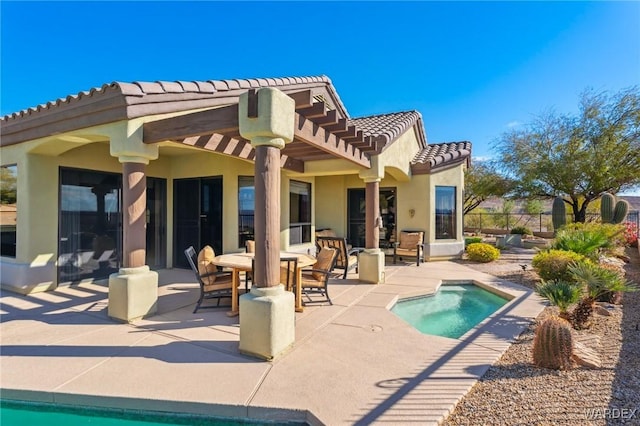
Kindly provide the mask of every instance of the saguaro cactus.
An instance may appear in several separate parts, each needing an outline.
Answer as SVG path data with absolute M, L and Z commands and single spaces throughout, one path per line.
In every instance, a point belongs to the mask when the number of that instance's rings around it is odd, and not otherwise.
M 553 202 L 552 209 L 552 217 L 554 232 L 558 230 L 558 229 L 566 224 L 566 210 L 564 200 L 560 197 L 556 197 Z
M 572 366 L 573 343 L 570 324 L 567 321 L 556 316 L 552 316 L 547 319 L 537 327 L 534 340 L 533 349 L 533 356 L 534 364 L 540 367 L 554 369 L 570 369 Z
M 629 203 L 625 200 L 616 200 L 615 196 L 606 192 L 601 198 L 601 218 L 603 223 L 608 223 L 619 224 L 625 219 L 629 209 Z
M 614 209 L 615 204 L 616 200 L 615 201 L 615 196 L 609 193 L 604 193 L 601 198 L 601 217 L 602 223 L 611 223 L 613 219 Z
M 622 223 L 625 219 L 627 215 L 629 208 L 629 203 L 625 200 L 618 200 L 614 209 L 614 213 L 612 223 L 617 224 Z

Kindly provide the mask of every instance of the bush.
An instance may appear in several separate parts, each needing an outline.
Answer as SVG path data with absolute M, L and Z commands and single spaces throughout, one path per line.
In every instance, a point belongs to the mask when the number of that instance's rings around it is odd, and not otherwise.
M 475 243 L 467 246 L 467 253 L 470 260 L 483 263 L 490 262 L 499 258 L 500 254 L 499 250 L 493 246 L 485 243 Z
M 580 254 L 574 252 L 562 250 L 552 250 L 541 251 L 534 256 L 532 260 L 532 266 L 544 281 L 557 280 L 571 282 L 575 282 L 568 268 L 571 264 L 583 262 L 587 261 L 586 257 Z
M 482 237 L 468 237 L 466 238 L 465 239 L 465 248 L 472 244 L 481 243 L 483 239 Z
M 568 313 L 569 307 L 579 301 L 582 294 L 582 290 L 580 286 L 574 283 L 556 280 L 544 281 L 536 286 L 535 290 L 537 294 L 546 299 L 553 305 L 559 308 L 560 317 L 569 321 L 570 317 Z
M 607 224 L 605 225 L 601 224 L 591 223 L 589 224 L 573 224 L 562 228 L 558 233 L 552 244 L 551 248 L 559 250 L 572 251 L 585 256 L 593 260 L 597 259 L 599 252 L 603 249 L 610 248 L 621 243 L 619 236 L 623 227 Z
M 533 235 L 533 233 L 529 228 L 522 226 L 518 226 L 516 227 L 515 227 L 510 230 L 510 234 L 530 235 Z

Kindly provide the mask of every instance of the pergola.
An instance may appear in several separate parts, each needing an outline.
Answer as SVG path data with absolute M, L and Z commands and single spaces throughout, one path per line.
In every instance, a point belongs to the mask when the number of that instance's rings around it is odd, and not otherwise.
M 255 232 L 256 247 L 254 276 L 256 287 L 252 295 L 245 295 L 241 301 L 240 350 L 266 358 L 272 358 L 293 343 L 294 337 L 292 324 L 294 320 L 293 305 L 282 308 L 275 300 L 282 296 L 279 275 L 280 261 L 279 224 L 280 212 L 280 167 L 303 173 L 305 161 L 339 158 L 353 163 L 365 169 L 371 168 L 371 155 L 380 153 L 390 139 L 385 136 L 365 136 L 364 131 L 351 124 L 334 109 L 329 109 L 325 102 L 316 100 L 310 90 L 286 94 L 275 88 L 249 89 L 237 102 L 215 108 L 148 122 L 143 125 L 142 142 L 148 145 L 169 141 L 253 161 L 255 165 Z M 144 164 L 137 162 L 123 162 L 123 197 L 124 206 L 123 252 L 124 268 L 145 268 L 145 224 L 140 214 L 146 210 L 144 191 L 146 184 Z M 378 250 L 379 178 L 366 179 L 366 250 Z M 244 304 L 260 304 L 266 297 L 269 301 L 264 319 L 250 316 L 245 320 L 242 314 Z M 252 341 L 252 337 L 263 333 L 273 333 L 265 347 Z M 250 337 L 243 340 L 243 333 Z

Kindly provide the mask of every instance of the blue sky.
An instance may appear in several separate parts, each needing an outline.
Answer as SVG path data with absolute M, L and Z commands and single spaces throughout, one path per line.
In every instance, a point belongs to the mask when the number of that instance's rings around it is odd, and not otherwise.
M 640 83 L 640 2 L 292 2 L 14 2 L 2 0 L 0 4 L 1 20 L 1 89 L 0 108 L 3 115 L 115 81 L 195 80 L 314 75 L 329 75 L 352 117 L 414 109 L 422 113 L 429 143 L 465 140 L 473 142 L 474 157 L 492 156 L 491 142 L 510 127 L 530 121 L 536 115 L 550 108 L 563 112 L 576 112 L 578 96 L 585 88 L 614 91 Z

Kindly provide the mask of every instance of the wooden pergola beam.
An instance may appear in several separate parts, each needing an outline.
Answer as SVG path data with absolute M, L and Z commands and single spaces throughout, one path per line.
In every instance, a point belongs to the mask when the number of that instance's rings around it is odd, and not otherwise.
M 339 119 L 337 123 L 327 126 L 323 126 L 324 129 L 330 132 L 341 131 L 346 131 L 348 126 L 347 124 L 347 120 L 343 118 Z
M 150 144 L 171 140 L 176 140 L 216 133 L 227 135 L 231 137 L 239 137 L 238 110 L 237 103 L 227 106 L 183 115 L 146 123 L 143 126 L 143 143 Z M 287 94 L 296 102 L 296 109 L 314 108 L 314 101 L 311 89 L 299 92 Z M 323 112 L 319 117 L 325 116 Z
M 296 110 L 296 112 L 308 118 L 318 118 L 326 116 L 326 104 L 323 102 L 316 102 L 310 107 L 300 109 Z
M 143 124 L 143 142 L 147 144 L 151 144 L 169 140 L 184 139 L 188 137 L 210 134 L 214 132 L 219 133 L 233 132 L 238 132 L 238 108 L 236 104 L 223 107 L 189 114 L 156 121 Z
M 354 147 L 350 146 L 347 142 L 306 118 L 296 113 L 295 118 L 295 139 L 302 141 L 321 150 L 341 157 L 363 167 L 370 168 L 371 164 L 369 157 L 360 150 Z
M 338 123 L 337 110 L 329 110 L 324 117 L 322 117 L 314 118 L 313 120 L 315 123 L 320 125 L 324 127 L 337 124 Z

